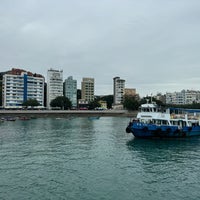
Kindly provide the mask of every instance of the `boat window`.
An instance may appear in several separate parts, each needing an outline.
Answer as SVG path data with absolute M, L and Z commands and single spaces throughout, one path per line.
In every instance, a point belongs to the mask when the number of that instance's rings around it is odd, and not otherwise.
M 162 123 L 163 125 L 167 125 L 167 121 L 165 120 L 163 120 Z
M 182 127 L 185 126 L 186 126 L 186 122 L 182 120 L 181 119 L 178 123 L 178 125 Z
M 170 121 L 172 125 L 178 125 L 178 122 L 176 121 Z
M 157 124 L 160 125 L 161 125 L 161 121 L 159 120 L 157 120 Z

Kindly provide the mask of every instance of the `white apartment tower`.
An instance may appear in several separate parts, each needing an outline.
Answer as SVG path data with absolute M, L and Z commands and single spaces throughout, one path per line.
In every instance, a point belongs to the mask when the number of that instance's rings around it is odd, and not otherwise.
M 124 93 L 125 85 L 125 80 L 121 79 L 119 78 L 121 77 L 114 77 L 113 80 L 114 81 L 113 86 L 113 91 L 114 95 L 113 100 L 114 101 L 113 104 L 115 105 L 122 104 L 123 102 Z
M 65 96 L 71 101 L 73 109 L 74 108 L 78 107 L 77 106 L 77 80 L 73 80 L 73 78 L 74 77 L 70 76 L 65 80 Z
M 22 103 L 30 99 L 36 99 L 42 108 L 43 106 L 44 108 L 44 78 L 43 76 L 38 74 L 34 74 L 30 72 L 26 72 L 25 70 L 17 69 L 13 68 L 12 70 L 7 73 L 3 75 L 2 88 L 2 104 L 4 108 L 14 108 L 12 109 L 22 108 Z
M 85 99 L 83 100 L 90 102 L 94 100 L 94 78 L 83 78 L 81 84 L 81 99 Z
M 48 70 L 47 75 L 47 108 L 50 109 L 50 104 L 52 100 L 59 96 L 63 96 L 63 71 L 61 70 L 55 70 L 51 68 L 52 69 Z

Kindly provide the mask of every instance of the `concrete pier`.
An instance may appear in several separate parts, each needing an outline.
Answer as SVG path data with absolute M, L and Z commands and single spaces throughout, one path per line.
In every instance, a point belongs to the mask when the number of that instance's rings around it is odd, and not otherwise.
M 101 111 L 87 110 L 0 110 L 0 117 L 8 117 L 6 116 L 17 117 L 23 116 L 32 117 L 68 117 L 75 116 L 79 117 L 84 116 L 82 117 L 93 116 L 112 116 L 131 117 L 135 117 L 137 113 L 136 111 L 134 112 L 129 112 L 126 110 L 105 110 Z

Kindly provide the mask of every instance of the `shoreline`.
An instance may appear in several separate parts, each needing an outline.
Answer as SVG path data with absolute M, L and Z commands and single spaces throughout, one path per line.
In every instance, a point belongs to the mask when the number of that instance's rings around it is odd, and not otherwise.
M 40 118 L 49 117 L 87 117 L 91 116 L 110 117 L 129 117 L 133 118 L 136 116 L 137 112 L 137 111 L 130 112 L 126 110 L 106 110 L 102 111 L 86 110 L 0 110 L 0 117 L 21 117 L 19 116 L 36 117 Z

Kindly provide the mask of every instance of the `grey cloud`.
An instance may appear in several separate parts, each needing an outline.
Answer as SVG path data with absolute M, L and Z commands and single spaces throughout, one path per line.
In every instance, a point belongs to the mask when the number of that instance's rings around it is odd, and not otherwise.
M 199 64 L 199 57 L 198 53 L 200 49 L 199 27 L 200 19 L 200 2 L 196 0 L 189 1 L 185 0 L 161 1 L 163 0 L 144 0 L 140 1 L 128 0 L 104 0 L 100 1 L 88 0 L 83 1 L 79 0 L 70 1 L 66 0 L 52 1 L 54 0 L 20 0 L 22 1 L 1 0 L 0 15 L 0 65 L 1 71 L 6 70 L 10 67 L 19 67 L 46 75 L 47 71 L 50 67 L 56 68 L 64 70 L 64 78 L 72 74 L 80 82 L 83 76 L 92 77 L 96 78 L 96 94 L 112 94 L 112 78 L 117 75 L 126 80 L 126 87 L 136 88 L 141 95 L 152 93 L 179 90 L 190 88 L 199 88 L 200 79 L 198 75 L 200 71 Z

